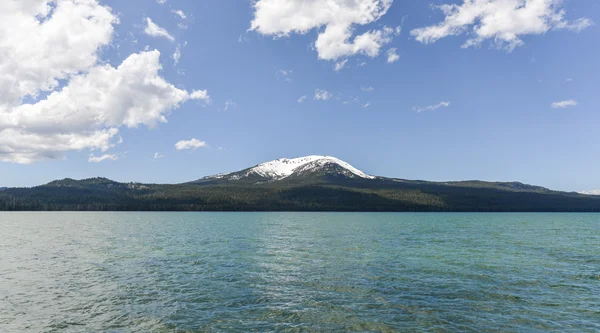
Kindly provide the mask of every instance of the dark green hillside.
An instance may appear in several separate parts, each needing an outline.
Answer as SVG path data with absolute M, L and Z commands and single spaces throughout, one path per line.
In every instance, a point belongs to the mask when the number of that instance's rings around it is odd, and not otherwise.
M 115 182 L 104 178 L 97 178 L 82 180 L 64 179 L 33 188 L 11 188 L 0 192 L 0 210 L 105 210 L 128 211 L 134 210 L 163 211 L 437 211 L 516 212 L 537 211 L 600 212 L 600 197 L 553 191 L 540 187 L 516 183 L 506 183 L 473 181 L 444 183 L 383 178 L 369 179 L 345 177 L 338 172 L 323 172 L 321 173 L 298 174 L 276 182 L 246 180 L 239 182 L 228 180 L 221 181 L 213 179 L 173 185 L 164 185 Z

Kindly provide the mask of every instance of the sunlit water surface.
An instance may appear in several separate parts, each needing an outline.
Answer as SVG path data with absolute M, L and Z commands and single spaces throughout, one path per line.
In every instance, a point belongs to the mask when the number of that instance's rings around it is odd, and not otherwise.
M 345 331 L 368 332 L 600 332 L 600 215 L 586 214 L 374 214 L 310 213 L 0 213 L 0 332 L 326 332 Z

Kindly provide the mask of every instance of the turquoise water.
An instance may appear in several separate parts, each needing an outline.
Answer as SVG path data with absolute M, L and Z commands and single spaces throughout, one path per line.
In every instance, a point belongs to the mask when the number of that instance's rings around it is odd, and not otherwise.
M 367 332 L 600 332 L 600 215 L 586 214 L 409 214 L 275 213 L 0 213 L 0 332 L 327 332 L 344 331 Z

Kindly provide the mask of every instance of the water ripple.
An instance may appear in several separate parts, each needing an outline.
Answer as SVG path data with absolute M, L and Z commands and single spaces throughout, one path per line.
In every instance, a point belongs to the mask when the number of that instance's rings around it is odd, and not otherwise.
M 342 332 L 600 332 L 600 215 L 586 214 L 371 214 L 309 213 L 0 213 L 0 332 Z

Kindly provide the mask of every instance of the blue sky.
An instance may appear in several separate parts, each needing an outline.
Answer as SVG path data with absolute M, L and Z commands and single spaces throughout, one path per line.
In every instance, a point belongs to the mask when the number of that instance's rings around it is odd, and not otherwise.
M 0 15 L 0 47 L 8 48 L 14 67 L 0 68 L 4 75 L 19 73 L 35 73 L 32 83 L 13 90 L 20 74 L 0 82 L 0 90 L 6 88 L 0 110 L 0 186 L 33 186 L 64 177 L 83 178 L 102 176 L 121 181 L 168 183 L 188 181 L 216 173 L 238 170 L 267 160 L 317 154 L 337 157 L 370 174 L 411 179 L 520 181 L 568 191 L 600 189 L 600 177 L 596 171 L 600 158 L 599 110 L 600 60 L 600 3 L 593 1 L 527 0 L 532 12 L 519 12 L 519 7 L 501 6 L 512 1 L 478 0 L 469 6 L 462 1 L 312 0 L 301 11 L 285 12 L 285 6 L 297 6 L 300 0 L 262 0 L 255 3 L 236 0 L 202 1 L 166 0 L 117 1 L 69 0 L 59 1 L 25 0 L 51 8 L 27 12 L 14 0 L 12 11 Z M 16 44 L 20 41 L 7 35 L 8 14 L 14 23 L 32 17 L 41 26 L 30 26 L 48 46 L 32 49 L 27 57 L 43 59 L 28 65 Z M 56 36 L 43 33 L 44 21 L 74 27 L 65 44 L 70 49 L 82 48 L 72 61 L 51 60 L 57 54 L 69 57 L 70 53 L 57 48 Z M 61 12 L 83 6 L 105 21 L 89 25 L 61 20 Z M 474 15 L 473 24 L 457 25 L 458 19 Z M 319 15 L 333 8 L 340 10 L 331 17 Z M 74 42 L 79 36 L 97 48 Z M 35 82 L 45 75 L 54 83 Z M 178 47 L 181 55 L 177 63 L 172 59 Z M 368 38 L 369 43 L 358 43 L 356 36 Z M 119 87 L 105 88 L 120 81 Z

